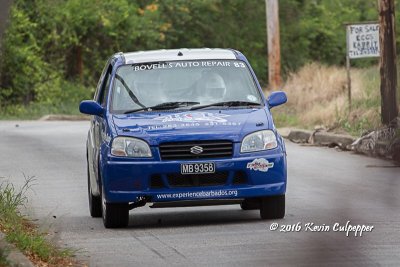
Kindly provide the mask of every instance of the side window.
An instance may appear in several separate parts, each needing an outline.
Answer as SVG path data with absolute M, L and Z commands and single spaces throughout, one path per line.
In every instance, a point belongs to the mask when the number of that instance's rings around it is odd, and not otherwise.
M 109 88 L 111 77 L 112 66 L 110 65 L 109 65 L 106 72 L 102 82 L 99 94 L 97 101 L 99 103 L 104 107 L 106 105 L 107 95 L 108 97 Z
M 102 81 L 103 81 L 108 69 L 109 65 L 110 65 L 110 61 L 108 60 L 103 69 L 97 85 L 96 90 L 94 96 L 94 100 L 98 102 L 100 93 L 102 86 Z

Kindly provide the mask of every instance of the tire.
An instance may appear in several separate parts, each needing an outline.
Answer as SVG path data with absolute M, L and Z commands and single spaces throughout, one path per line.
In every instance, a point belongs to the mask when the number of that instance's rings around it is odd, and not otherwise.
M 280 196 L 275 196 L 263 197 L 261 200 L 260 211 L 260 215 L 262 219 L 279 219 L 284 218 L 285 214 L 285 195 L 278 195 Z
M 101 197 L 99 196 L 95 196 L 92 194 L 90 178 L 89 169 L 89 165 L 87 168 L 88 190 L 88 194 L 89 204 L 90 215 L 95 218 L 98 218 L 102 216 L 102 210 L 101 201 Z
M 129 222 L 129 204 L 127 203 L 107 203 L 104 197 L 103 198 L 104 194 L 102 191 L 102 196 L 101 200 L 102 206 L 102 213 L 103 223 L 106 228 L 123 228 L 127 226 Z
M 260 209 L 260 201 L 259 199 L 255 199 L 249 198 L 251 199 L 245 199 L 240 205 L 241 209 L 244 210 L 255 210 Z

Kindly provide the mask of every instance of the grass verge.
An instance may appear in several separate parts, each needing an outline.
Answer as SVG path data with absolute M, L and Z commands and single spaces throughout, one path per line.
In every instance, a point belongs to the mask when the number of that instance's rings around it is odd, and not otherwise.
M 70 103 L 66 102 L 67 103 L 58 104 L 56 105 L 48 103 L 32 103 L 26 106 L 21 104 L 17 105 L 7 106 L 0 108 L 0 120 L 16 120 L 20 119 L 29 120 L 33 120 L 38 119 L 45 115 L 52 114 L 75 115 L 82 115 L 79 111 L 79 102 L 74 103 Z
M 30 189 L 35 178 L 31 177 L 25 179 L 24 185 L 18 189 L 11 183 L 3 178 L 0 184 L 0 229 L 5 235 L 7 241 L 13 244 L 33 262 L 38 266 L 66 266 L 77 265 L 73 258 L 73 251 L 69 249 L 60 249 L 50 242 L 46 237 L 46 233 L 40 232 L 36 226 L 26 217 L 19 212 L 20 208 L 24 207 L 28 200 L 25 193 Z
M 348 91 L 346 69 L 343 67 L 331 66 L 327 66 L 316 63 L 312 63 L 305 66 L 295 73 L 290 74 L 283 88 L 288 96 L 288 103 L 272 110 L 277 127 L 299 127 L 308 129 L 312 129 L 317 126 L 322 126 L 327 129 L 332 129 L 337 132 L 344 132 L 349 133 L 354 136 L 361 136 L 364 132 L 382 127 L 380 116 L 380 107 L 381 103 L 380 90 L 380 79 L 378 66 L 374 66 L 360 69 L 352 68 L 351 72 L 352 90 L 352 107 L 349 111 L 347 95 Z
M 7 260 L 7 255 L 6 251 L 5 251 L 1 249 L 0 250 L 0 266 L 8 266 L 10 265 L 8 261 Z

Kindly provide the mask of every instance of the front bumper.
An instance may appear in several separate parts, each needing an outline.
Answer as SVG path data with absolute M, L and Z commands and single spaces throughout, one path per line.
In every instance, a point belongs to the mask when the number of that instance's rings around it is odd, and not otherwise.
M 188 200 L 213 199 L 236 199 L 284 194 L 286 190 L 286 155 L 282 152 L 274 154 L 258 152 L 248 156 L 228 159 L 220 159 L 214 160 L 210 159 L 198 160 L 162 161 L 140 160 L 119 160 L 115 158 L 109 158 L 102 166 L 103 191 L 107 202 L 115 203 L 122 202 L 135 202 L 140 198 L 145 197 L 150 202 L 158 202 Z M 180 179 L 185 179 L 185 175 L 180 175 L 181 163 L 193 163 L 196 162 L 215 162 L 216 173 L 224 173 L 227 179 L 217 185 L 176 186 L 171 184 L 169 178 L 172 175 L 180 176 Z M 257 169 L 251 168 L 249 164 L 259 159 L 264 159 L 271 163 L 269 169 L 261 171 Z M 153 187 L 152 180 L 155 177 L 162 181 L 162 186 Z M 236 179 L 239 173 L 242 178 L 239 184 Z

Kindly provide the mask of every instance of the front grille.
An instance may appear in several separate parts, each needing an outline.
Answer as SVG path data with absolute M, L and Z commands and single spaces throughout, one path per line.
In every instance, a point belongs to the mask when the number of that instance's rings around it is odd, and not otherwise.
M 174 174 L 168 174 L 167 177 L 170 187 L 185 187 L 208 186 L 217 186 L 226 184 L 229 173 L 227 172 L 219 172 L 211 174 L 194 174 L 184 175 L 176 173 Z
M 225 158 L 232 157 L 233 153 L 233 144 L 231 141 L 223 140 L 219 140 L 215 141 L 200 141 L 182 142 L 164 143 L 159 146 L 161 158 L 163 160 L 176 160 L 191 159 L 214 158 Z M 202 152 L 201 151 L 199 154 L 199 149 L 192 149 L 197 146 L 201 148 Z M 191 148 L 193 151 L 198 153 L 198 154 L 191 152 Z

